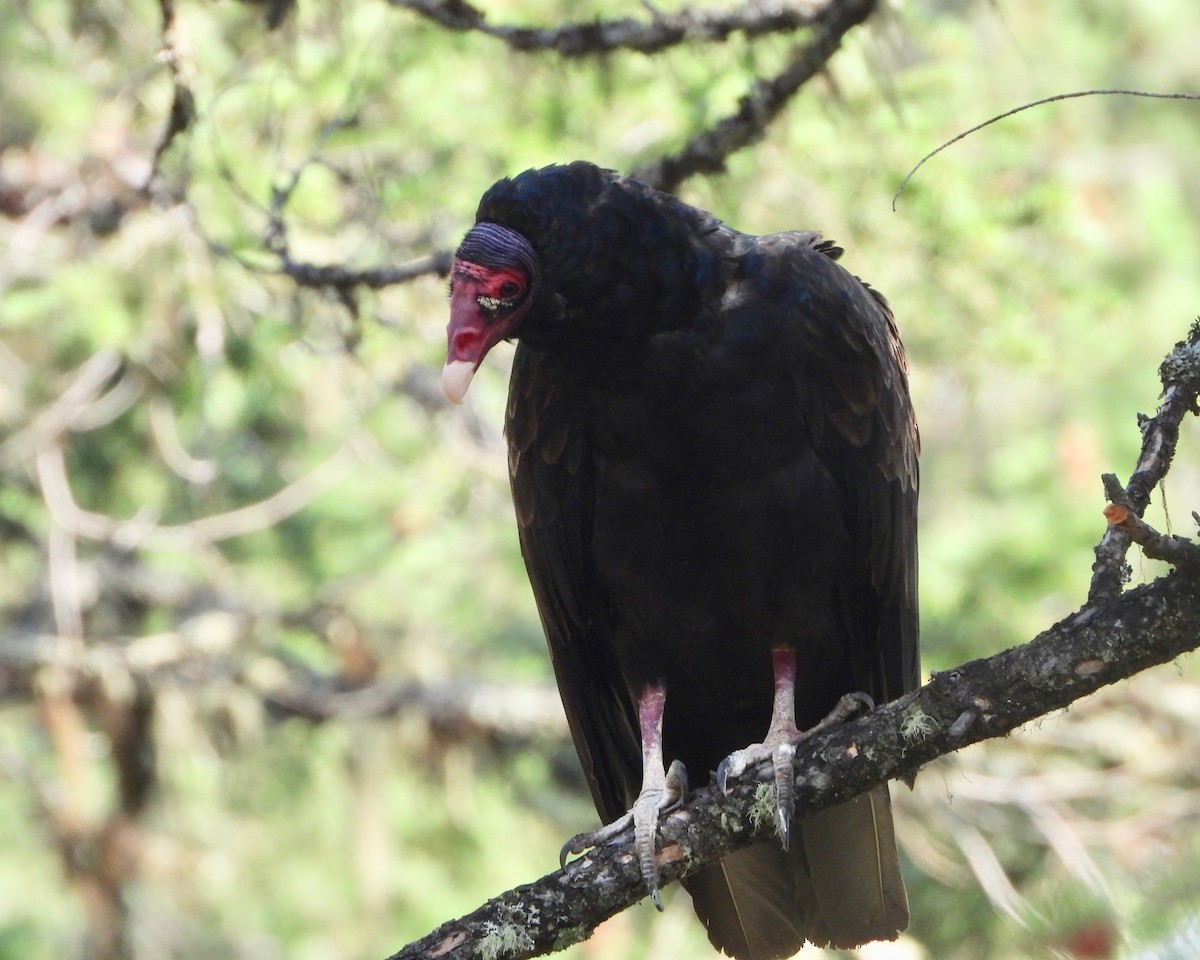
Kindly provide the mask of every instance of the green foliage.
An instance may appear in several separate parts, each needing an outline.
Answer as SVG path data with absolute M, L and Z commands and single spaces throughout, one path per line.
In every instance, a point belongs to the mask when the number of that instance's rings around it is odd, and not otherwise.
M 354 314 L 331 293 L 296 288 L 268 249 L 274 192 L 294 185 L 278 212 L 296 260 L 359 267 L 399 264 L 457 242 L 487 184 L 527 166 L 580 157 L 625 170 L 670 150 L 733 109 L 754 78 L 781 68 L 791 45 L 781 37 L 580 60 L 512 52 L 481 33 L 451 34 L 387 4 L 301 4 L 280 30 L 264 32 L 260 4 L 176 3 L 181 72 L 195 95 L 199 119 L 164 155 L 159 178 L 143 192 L 172 98 L 154 2 L 30 0 L 0 6 L 0 569 L 1 644 L 17 651 L 64 631 L 50 599 L 63 583 L 44 546 L 63 518 L 38 472 L 38 443 L 58 445 L 77 507 L 111 519 L 120 536 L 74 538 L 75 559 L 87 583 L 106 584 L 122 569 L 138 584 L 78 595 L 87 642 L 135 652 L 157 637 L 203 637 L 217 651 L 156 676 L 160 790 L 146 822 L 129 904 L 140 952 L 165 956 L 379 957 L 499 891 L 551 869 L 559 842 L 593 820 L 562 738 L 515 750 L 445 732 L 418 716 L 313 725 L 266 715 L 259 689 L 287 676 L 351 679 L 364 650 L 381 680 L 550 680 L 549 666 L 513 535 L 500 434 L 506 374 L 502 350 L 479 372 L 468 413 L 431 408 L 419 389 L 444 349 L 444 284 L 435 278 L 357 294 Z M 1021 641 L 1076 607 L 1084 596 L 1101 521 L 1100 471 L 1128 472 L 1139 442 L 1134 416 L 1155 401 L 1154 369 L 1200 304 L 1200 105 L 1102 98 L 1049 105 L 987 129 L 931 160 L 890 210 L 902 175 L 929 149 L 968 126 L 1025 100 L 1083 86 L 1185 90 L 1194 84 L 1195 37 L 1186 0 L 1115 7 L 1075 1 L 1053 5 L 899 2 L 846 42 L 828 77 L 809 86 L 758 146 L 731 157 L 728 174 L 687 182 L 682 195 L 751 232 L 818 227 L 848 248 L 843 262 L 889 295 L 906 338 L 923 437 L 922 604 L 926 668 L 943 668 Z M 1196 843 L 1186 839 L 1157 873 L 1127 869 L 1164 837 L 1152 824 L 1096 854 L 1108 891 L 1100 894 L 1059 861 L 1013 801 L 965 806 L 1027 901 L 1055 906 L 1019 923 L 993 909 L 953 840 L 936 833 L 943 795 L 911 817 L 914 936 L 932 958 L 1036 957 L 1063 946 L 1059 933 L 1102 916 L 1132 945 L 1183 942 L 1200 880 Z M 49 818 L 33 787 L 64 775 L 36 711 L 4 688 L 0 762 L 15 775 L 0 784 L 0 958 L 75 954 L 86 918 L 77 886 L 64 879 Z M 680 896 L 662 919 L 643 911 L 615 918 L 592 944 L 607 957 L 705 956 L 705 937 Z M 1125 745 L 1075 732 L 1082 757 L 1049 750 L 1049 772 L 1112 769 L 1147 751 L 1163 763 L 1194 728 L 1150 695 L 1125 720 L 1173 731 Z M 41 417 L 101 350 L 118 350 L 123 364 L 69 431 L 47 432 Z M 491 21 L 545 24 L 590 16 L 646 16 L 643 5 L 532 0 L 488 7 Z M 1169 792 L 1161 769 L 1138 772 L 1124 795 L 1089 798 L 1096 822 L 1134 817 Z M 1167 491 L 1176 522 L 1200 505 L 1194 430 L 1186 436 Z M 154 544 L 144 530 L 250 517 L 240 536 Z M 91 810 L 112 792 L 103 735 L 89 729 L 84 785 Z M 1001 780 L 1030 773 L 1012 754 L 982 748 L 980 768 Z M 264 506 L 290 491 L 298 498 L 277 516 Z M 1156 575 L 1156 565 L 1134 561 L 1136 579 Z

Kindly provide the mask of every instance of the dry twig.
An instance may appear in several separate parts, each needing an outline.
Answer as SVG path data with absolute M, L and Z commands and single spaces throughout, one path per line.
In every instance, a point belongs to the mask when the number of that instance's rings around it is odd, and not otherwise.
M 984 128 L 1014 115 L 1036 107 L 1060 101 L 1095 96 L 1128 96 L 1155 99 L 1180 100 L 1200 100 L 1200 95 L 1184 93 L 1164 93 L 1125 89 L 1097 89 L 1058 94 L 1036 100 L 1019 106 L 992 117 L 958 134 L 923 156 L 904 178 L 893 197 L 892 208 L 894 213 L 899 198 L 916 173 L 932 158 L 956 143 Z
M 1108 499 L 1123 508 L 1123 512 L 1110 516 L 1110 526 L 1095 550 L 1096 555 L 1088 601 L 1095 604 L 1104 598 L 1118 595 L 1125 580 L 1125 556 L 1134 533 L 1146 540 L 1154 533 L 1146 524 L 1135 525 L 1129 517 L 1140 518 L 1149 504 L 1152 490 L 1166 474 L 1173 458 L 1182 420 L 1189 412 L 1195 412 L 1200 386 L 1200 319 L 1196 320 L 1185 340 L 1179 342 L 1161 365 L 1159 372 L 1163 387 L 1162 401 L 1155 417 L 1142 420 L 1142 451 L 1128 484 L 1122 488 L 1114 475 L 1105 475 L 1105 491 Z M 1151 549 L 1165 547 L 1177 557 L 1189 551 L 1163 543 L 1162 538 L 1152 543 Z

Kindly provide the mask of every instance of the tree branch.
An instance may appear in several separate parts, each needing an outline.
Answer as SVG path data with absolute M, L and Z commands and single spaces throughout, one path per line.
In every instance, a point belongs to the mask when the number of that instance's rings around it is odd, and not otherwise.
M 280 272 L 294 280 L 299 286 L 314 288 L 329 288 L 346 293 L 360 286 L 375 289 L 406 282 L 428 274 L 433 274 L 444 277 L 449 274 L 454 254 L 448 250 L 440 250 L 398 266 L 374 267 L 354 269 L 338 264 L 322 265 L 295 261 L 285 249 L 278 252 L 280 257 Z
M 161 19 L 160 32 L 163 44 L 158 59 L 166 65 L 172 84 L 172 102 L 165 126 L 155 147 L 149 171 L 143 186 L 143 192 L 148 192 L 159 175 L 162 159 L 177 137 L 191 128 L 197 117 L 197 109 L 194 95 L 186 81 L 181 63 L 181 55 L 176 39 L 176 10 L 174 0 L 159 0 Z
M 739 9 L 730 11 L 686 8 L 676 13 L 666 13 L 651 9 L 653 16 L 648 22 L 629 18 L 565 24 L 550 28 L 490 24 L 482 11 L 464 0 L 391 0 L 392 5 L 412 11 L 447 29 L 460 32 L 480 32 L 506 43 L 515 50 L 522 52 L 554 51 L 565 57 L 578 57 L 624 49 L 649 54 L 684 43 L 725 41 L 732 34 L 740 32 L 748 36 L 794 31 L 813 23 L 816 3 L 751 0 Z M 831 0 L 828 6 L 838 6 L 838 0 Z
M 769 125 L 804 84 L 822 70 L 839 47 L 843 36 L 854 27 L 866 20 L 876 10 L 876 0 L 843 0 L 827 5 L 813 22 L 816 30 L 811 40 L 794 51 L 786 68 L 773 79 L 757 81 L 751 91 L 740 99 L 737 110 L 710 129 L 694 136 L 677 154 L 660 158 L 634 169 L 632 176 L 658 189 L 673 192 L 687 178 L 697 173 L 723 172 L 726 159 L 733 153 L 760 140 Z
M 370 718 L 418 717 L 445 742 L 483 741 L 516 749 L 535 741 L 554 741 L 568 748 L 567 728 L 558 693 L 550 683 L 519 684 L 455 678 L 431 682 L 412 680 L 394 682 L 351 676 L 346 669 L 337 674 L 318 674 L 280 656 L 268 670 L 249 669 L 243 654 L 256 620 L 274 617 L 292 624 L 321 615 L 316 609 L 285 617 L 244 604 L 237 596 L 214 594 L 197 598 L 182 582 L 166 587 L 177 601 L 193 605 L 206 600 L 205 607 L 189 611 L 174 630 L 133 638 L 91 639 L 78 653 L 63 650 L 56 633 L 0 633 L 0 703 L 46 699 L 39 687 L 47 676 L 60 677 L 72 692 L 87 691 L 87 707 L 94 710 L 100 702 L 95 693 L 118 690 L 131 693 L 145 690 L 148 697 L 163 683 L 198 684 L 209 678 L 233 679 L 261 701 L 264 711 L 275 718 L 299 718 L 314 724 Z M 111 570 L 106 574 L 140 579 L 145 571 Z M 124 595 L 134 594 L 141 584 L 122 584 Z M 93 568 L 93 575 L 106 576 Z
M 241 507 L 178 524 L 161 524 L 146 512 L 125 521 L 78 506 L 71 488 L 63 447 L 56 443 L 43 445 L 35 455 L 36 474 L 45 504 L 52 519 L 73 536 L 114 545 L 122 549 L 140 548 L 189 550 L 266 529 L 297 512 L 339 483 L 361 457 L 362 437 L 350 437 L 326 460 L 264 499 Z
M 350 110 L 326 123 L 313 151 L 293 170 L 285 183 L 273 189 L 271 203 L 266 212 L 268 223 L 264 238 L 264 247 L 279 260 L 277 272 L 290 277 L 300 287 L 333 290 L 352 314 L 357 314 L 355 291 L 360 287 L 376 289 L 411 281 L 428 274 L 448 276 L 454 257 L 450 250 L 437 250 L 402 265 L 354 269 L 341 264 L 315 264 L 297 260 L 292 256 L 285 211 L 307 168 L 317 161 L 320 147 L 337 132 L 356 123 L 358 118 Z M 256 269 L 242 259 L 243 265 L 250 269 Z M 232 173 L 227 172 L 227 176 L 232 182 Z
M 1147 557 L 1164 561 L 1178 567 L 1200 567 L 1200 545 L 1182 537 L 1160 533 L 1124 504 L 1113 502 L 1103 512 L 1112 529 L 1117 530 L 1126 535 L 1130 541 L 1138 544 Z
M 621 19 L 543 29 L 489 24 L 483 12 L 463 0 L 390 0 L 393 4 L 413 11 L 450 30 L 482 32 L 502 40 L 521 52 L 553 50 L 566 57 L 628 49 L 648 54 L 681 42 L 725 39 L 735 31 L 753 35 L 813 28 L 811 40 L 795 48 L 786 67 L 774 78 L 757 80 L 732 114 L 692 138 L 678 153 L 643 164 L 632 172 L 634 177 L 664 191 L 675 191 L 684 180 L 696 174 L 722 172 L 729 155 L 760 140 L 767 128 L 806 82 L 823 70 L 848 31 L 868 19 L 877 7 L 877 0 L 831 0 L 818 10 L 813 3 L 771 3 L 753 0 L 735 12 L 687 9 L 673 15 L 656 12 L 650 22 Z M 272 195 L 264 241 L 267 250 L 279 259 L 277 271 L 293 279 L 299 286 L 332 290 L 352 313 L 357 313 L 355 294 L 358 287 L 377 289 L 429 274 L 448 275 L 453 257 L 449 250 L 438 250 L 403 266 L 357 269 L 334 264 L 322 265 L 296 261 L 291 254 L 284 211 L 306 167 L 317 159 L 315 150 Z M 317 145 L 355 120 L 352 112 L 328 122 Z
M 1126 513 L 1111 517 L 1109 528 L 1095 550 L 1096 557 L 1089 593 L 1089 602 L 1098 602 L 1104 598 L 1118 595 L 1125 580 L 1125 557 L 1132 538 L 1133 526 L 1123 522 L 1130 513 L 1140 519 L 1149 503 L 1151 492 L 1167 473 L 1174 455 L 1182 420 L 1188 413 L 1197 411 L 1197 396 L 1200 391 L 1200 318 L 1196 318 L 1186 339 L 1178 343 L 1160 366 L 1159 373 L 1163 385 L 1162 402 L 1155 417 L 1140 420 L 1143 439 L 1140 457 L 1126 487 L 1121 487 L 1115 475 L 1104 476 L 1106 497 L 1113 503 L 1126 508 Z
M 889 779 L 911 776 L 931 760 L 981 740 L 1004 736 L 1019 726 L 1068 705 L 1098 689 L 1200 647 L 1200 576 L 1178 571 L 1111 600 L 1086 606 L 1025 644 L 939 674 L 923 687 L 878 709 L 869 716 L 822 732 L 801 744 L 797 752 L 796 817 L 845 801 Z M 513 960 L 544 955 L 586 938 L 599 923 L 647 896 L 630 836 L 615 845 L 594 849 L 562 869 L 494 898 L 466 916 L 447 923 L 392 955 L 388 960 L 413 960 L 430 957 L 459 960 L 500 956 Z M 755 818 L 756 799 L 771 778 L 764 766 L 759 781 L 743 782 L 724 799 L 710 786 L 697 791 L 684 806 L 661 822 L 658 860 L 662 885 L 675 881 L 704 864 L 774 832 L 773 818 Z

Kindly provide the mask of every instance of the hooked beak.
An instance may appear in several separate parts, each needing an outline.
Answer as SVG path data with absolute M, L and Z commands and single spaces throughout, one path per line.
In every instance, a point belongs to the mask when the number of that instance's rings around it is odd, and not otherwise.
M 477 369 L 492 346 L 502 338 L 505 325 L 487 321 L 477 301 L 479 284 L 467 276 L 455 280 L 451 296 L 450 318 L 447 328 L 447 360 L 442 373 L 442 389 L 448 400 L 455 404 L 461 404 Z
M 441 383 L 444 394 L 449 401 L 457 405 L 461 405 L 477 368 L 477 364 L 464 360 L 447 360 L 442 372 Z

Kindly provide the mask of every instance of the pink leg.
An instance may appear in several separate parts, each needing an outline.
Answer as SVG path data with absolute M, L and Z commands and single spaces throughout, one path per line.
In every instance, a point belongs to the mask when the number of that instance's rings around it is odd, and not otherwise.
M 566 857 L 610 840 L 622 833 L 632 825 L 641 871 L 654 904 L 659 910 L 663 909 L 659 894 L 657 865 L 655 861 L 657 830 L 660 813 L 671 810 L 682 801 L 687 792 L 686 770 L 679 761 L 674 761 L 668 771 L 664 767 L 662 740 L 662 725 L 666 696 L 665 684 L 653 684 L 645 687 L 638 695 L 637 704 L 642 752 L 643 777 L 640 793 L 632 809 L 623 816 L 596 831 L 576 835 L 565 844 L 560 854 L 560 862 L 565 863 Z
M 795 737 L 799 734 L 795 721 L 795 694 L 796 662 L 794 650 L 788 647 L 777 647 L 772 650 L 772 661 L 774 676 L 774 694 L 772 714 L 767 739 L 774 737 Z
M 728 779 L 735 779 L 761 762 L 771 761 L 776 789 L 778 835 L 784 848 L 788 849 L 795 788 L 793 760 L 799 743 L 816 731 L 846 719 L 870 701 L 862 694 L 851 694 L 843 697 L 831 713 L 809 731 L 799 731 L 795 721 L 795 696 L 796 660 L 792 647 L 780 646 L 772 649 L 772 661 L 774 677 L 774 695 L 771 720 L 765 740 L 736 751 L 722 761 L 716 772 L 717 787 L 724 793 L 728 793 Z

